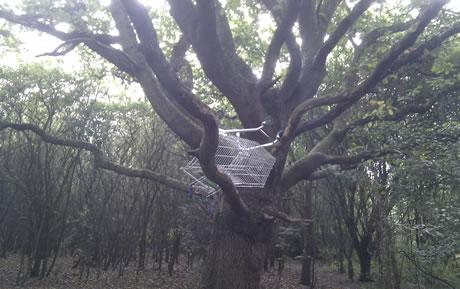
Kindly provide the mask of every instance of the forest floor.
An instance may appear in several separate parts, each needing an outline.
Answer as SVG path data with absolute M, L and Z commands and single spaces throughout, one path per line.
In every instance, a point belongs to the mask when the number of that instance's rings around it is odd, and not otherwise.
M 6 259 L 0 259 L 0 289 L 27 288 L 56 289 L 62 289 L 66 288 L 75 289 L 81 288 L 96 289 L 115 288 L 122 289 L 197 289 L 199 284 L 200 272 L 199 266 L 195 265 L 193 269 L 185 266 L 183 261 L 176 267 L 172 276 L 168 275 L 166 268 L 161 272 L 152 270 L 152 265 L 150 264 L 149 268 L 139 272 L 134 268 L 127 267 L 120 278 L 119 272 L 110 270 L 100 272 L 100 276 L 97 277 L 96 270 L 92 269 L 88 279 L 84 277 L 80 281 L 78 269 L 71 269 L 72 265 L 72 259 L 68 258 L 59 258 L 56 264 L 55 269 L 51 275 L 45 279 L 31 278 L 26 279 L 23 287 L 17 286 L 15 284 L 16 277 L 19 264 L 19 258 L 15 256 L 10 256 Z M 282 273 L 280 279 L 277 271 L 264 274 L 262 282 L 265 289 L 305 289 L 309 287 L 300 285 L 299 284 L 300 271 L 301 267 L 299 261 L 288 261 Z M 317 280 L 315 288 L 320 289 L 377 289 L 376 284 L 372 283 L 362 283 L 349 281 L 345 274 L 338 274 L 330 267 L 321 267 L 317 270 L 316 277 Z M 280 285 L 278 288 L 278 281 Z

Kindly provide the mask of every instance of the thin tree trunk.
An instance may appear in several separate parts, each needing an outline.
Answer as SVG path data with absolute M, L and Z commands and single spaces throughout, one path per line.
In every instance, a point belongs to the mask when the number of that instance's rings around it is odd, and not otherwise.
M 168 264 L 168 273 L 171 277 L 174 267 L 175 263 L 177 263 L 179 255 L 180 241 L 180 232 L 176 229 L 174 233 L 173 240 L 173 244 L 170 258 Z
M 302 259 L 302 267 L 301 278 L 300 283 L 307 286 L 313 286 L 314 276 L 314 236 L 313 223 L 310 224 L 305 231 L 304 236 L 304 255 Z M 313 203 L 312 192 L 309 188 L 305 193 L 305 219 L 313 219 Z

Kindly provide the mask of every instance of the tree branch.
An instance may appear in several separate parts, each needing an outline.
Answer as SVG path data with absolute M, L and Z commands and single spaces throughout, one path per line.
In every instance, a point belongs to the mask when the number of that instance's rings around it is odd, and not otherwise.
M 375 0 L 360 0 L 353 8 L 349 14 L 342 20 L 334 31 L 330 36 L 324 43 L 318 52 L 315 57 L 312 65 L 315 70 L 320 70 L 324 69 L 327 57 L 330 53 L 335 47 L 349 29 L 356 21 L 369 7 Z M 309 77 L 306 74 L 305 77 Z
M 390 154 L 401 154 L 400 150 L 392 149 L 380 149 L 378 150 L 374 150 L 364 151 L 360 153 L 350 156 L 327 156 L 325 159 L 324 164 L 350 165 L 355 165 L 363 162 L 367 160 L 375 159 Z
M 387 74 L 397 70 L 402 67 L 408 64 L 412 63 L 421 57 L 426 51 L 430 51 L 435 49 L 441 45 L 445 41 L 449 38 L 455 35 L 460 33 L 460 22 L 456 22 L 443 32 L 439 33 L 427 40 L 420 44 L 414 49 L 400 56 L 391 66 L 388 70 Z
M 94 158 L 94 163 L 96 168 L 99 168 L 112 171 L 122 175 L 152 180 L 177 190 L 183 191 L 187 190 L 187 185 L 176 179 L 155 172 L 147 169 L 128 168 L 112 162 L 108 160 L 104 153 L 94 144 L 83 141 L 63 139 L 49 134 L 37 126 L 30 124 L 23 124 L 6 122 L 0 120 L 0 131 L 9 128 L 18 131 L 31 131 L 40 137 L 44 142 L 56 145 L 86 150 L 92 154 Z
M 73 50 L 82 42 L 77 39 L 72 40 L 66 41 L 56 47 L 53 51 L 36 55 L 36 57 L 51 56 L 61 56 L 65 55 Z
M 191 42 L 194 50 L 206 75 L 211 81 L 231 103 L 238 115 L 244 127 L 258 127 L 265 117 L 265 114 L 261 100 L 255 91 L 257 80 L 251 69 L 236 53 L 235 49 L 223 49 L 223 44 L 233 43 L 226 19 L 223 15 L 217 14 L 224 12 L 218 11 L 214 0 L 210 1 L 198 1 L 196 6 L 189 0 L 168 0 L 171 8 L 171 14 L 184 34 Z
M 160 116 L 173 131 L 191 147 L 195 148 L 199 146 L 202 132 L 195 120 L 190 114 L 179 105 L 166 95 L 158 81 L 153 75 L 151 67 L 147 63 L 146 57 L 139 48 L 137 37 L 130 21 L 129 17 L 120 0 L 113 0 L 111 6 L 112 16 L 120 35 L 121 43 L 124 51 L 136 62 L 137 68 L 134 76 L 137 78 L 143 89 L 151 104 Z
M 398 121 L 402 120 L 407 116 L 411 114 L 423 114 L 430 110 L 438 99 L 434 99 L 425 104 L 414 104 L 408 105 L 390 115 L 389 114 L 382 117 L 374 116 L 369 116 L 365 118 L 357 120 L 349 124 L 347 130 L 351 130 L 357 127 L 363 126 L 369 123 L 377 121 Z
M 329 117 L 322 120 L 325 121 L 333 119 L 339 115 L 373 88 L 387 75 L 385 73 L 402 53 L 414 44 L 418 37 L 433 18 L 437 15 L 440 10 L 449 0 L 436 0 L 431 3 L 419 16 L 413 29 L 409 32 L 400 40 L 392 46 L 388 53 L 383 57 L 369 77 L 365 80 L 356 88 L 352 90 L 346 90 L 334 95 L 327 95 L 306 100 L 295 108 L 290 117 L 278 146 L 288 145 L 296 133 L 297 128 L 304 114 L 308 111 L 316 107 L 341 103 L 344 103 L 336 109 L 333 114 L 329 113 Z
M 349 166 L 353 166 L 367 160 L 379 158 L 385 155 L 395 153 L 400 154 L 400 151 L 393 149 L 382 149 L 378 150 L 372 150 L 366 151 L 350 156 L 338 156 L 330 155 L 320 152 L 310 152 L 307 156 L 302 159 L 297 161 L 283 173 L 280 182 L 281 191 L 286 191 L 295 184 L 300 181 L 319 177 L 314 174 L 317 170 L 317 169 L 324 165 L 338 165 L 346 167 Z
M 239 195 L 230 177 L 218 169 L 215 162 L 215 152 L 216 154 L 219 138 L 219 131 L 216 118 L 208 106 L 199 100 L 179 79 L 171 66 L 160 49 L 155 29 L 148 14 L 147 10 L 136 1 L 132 0 L 123 0 L 124 6 L 134 26 L 140 40 L 140 47 L 150 66 L 154 71 L 162 86 L 177 103 L 192 116 L 201 121 L 204 129 L 204 133 L 201 140 L 199 155 L 200 164 L 206 177 L 218 185 L 222 190 L 227 201 L 235 212 L 244 216 L 249 216 L 249 210 Z
M 436 17 L 441 8 L 450 0 L 433 0 L 419 16 L 413 29 L 406 34 L 403 38 L 394 45 L 392 47 L 388 53 L 383 57 L 369 77 L 361 83 L 356 91 L 357 99 L 366 93 L 383 79 L 385 78 L 386 74 L 385 75 L 386 70 L 390 68 L 393 63 L 401 54 L 412 46 L 413 46 L 420 34 L 422 34 L 426 27 L 434 17 Z
M 364 52 L 364 50 L 368 48 L 373 44 L 381 37 L 388 33 L 394 33 L 401 32 L 405 30 L 409 29 L 412 24 L 412 21 L 407 21 L 409 22 L 398 23 L 387 26 L 381 27 L 376 28 L 369 32 L 363 37 L 362 36 L 361 44 L 358 45 L 354 53 L 354 58 L 353 62 L 357 62 L 361 57 Z
M 284 16 L 279 23 L 265 54 L 265 58 L 262 75 L 259 81 L 259 85 L 265 85 L 272 80 L 275 69 L 276 63 L 279 57 L 280 51 L 282 46 L 289 36 L 292 28 L 297 18 L 298 13 L 301 1 L 299 0 L 293 0 L 288 2 L 289 3 Z
M 299 224 L 303 226 L 309 226 L 313 220 L 311 219 L 296 218 L 285 213 L 275 208 L 271 207 L 266 207 L 261 210 L 261 211 L 270 218 L 277 218 L 289 223 Z
M 316 4 L 317 1 L 307 0 L 302 3 L 300 11 L 299 18 L 300 35 L 302 39 L 302 54 L 304 63 L 304 67 L 310 67 L 313 62 L 314 57 L 317 53 L 323 43 L 325 34 L 329 26 L 334 13 L 342 0 L 328 0 L 320 1 L 320 3 Z
M 190 46 L 190 43 L 184 35 L 182 36 L 173 48 L 171 57 L 170 62 L 172 66 L 174 71 L 181 76 L 182 81 L 183 81 L 187 88 L 192 89 L 193 87 L 193 72 L 190 64 L 185 58 L 186 53 Z
M 10 22 L 18 24 L 30 28 L 35 29 L 53 36 L 65 42 L 68 41 L 76 41 L 76 39 L 85 44 L 91 49 L 109 61 L 123 71 L 129 74 L 133 75 L 135 71 L 132 61 L 125 53 L 110 46 L 112 44 L 119 43 L 119 38 L 117 37 L 105 34 L 91 34 L 86 32 L 76 31 L 68 33 L 57 30 L 53 26 L 45 24 L 37 20 L 35 16 L 31 15 L 16 15 L 10 11 L 0 10 L 0 18 L 4 19 Z

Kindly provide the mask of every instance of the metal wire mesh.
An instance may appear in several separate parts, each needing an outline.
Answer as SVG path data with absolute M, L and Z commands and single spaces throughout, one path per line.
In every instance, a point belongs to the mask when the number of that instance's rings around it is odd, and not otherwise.
M 219 134 L 219 142 L 215 158 L 218 169 L 227 174 L 232 180 L 236 187 L 263 187 L 274 164 L 275 158 L 262 146 L 257 142 L 236 136 L 231 135 Z M 191 185 L 195 191 L 209 196 L 218 191 L 218 186 L 205 177 L 197 158 L 193 158 L 186 166 L 182 168 L 184 172 L 194 179 Z

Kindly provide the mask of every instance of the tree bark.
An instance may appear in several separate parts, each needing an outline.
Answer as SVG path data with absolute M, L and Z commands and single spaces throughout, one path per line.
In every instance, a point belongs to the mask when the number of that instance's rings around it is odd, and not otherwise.
M 236 214 L 221 201 L 215 217 L 215 221 L 210 245 L 205 263 L 205 267 L 202 278 L 202 289 L 260 289 L 260 281 L 263 269 L 266 247 L 270 241 L 273 224 L 273 220 L 268 220 L 261 217 L 252 217 L 249 219 Z

